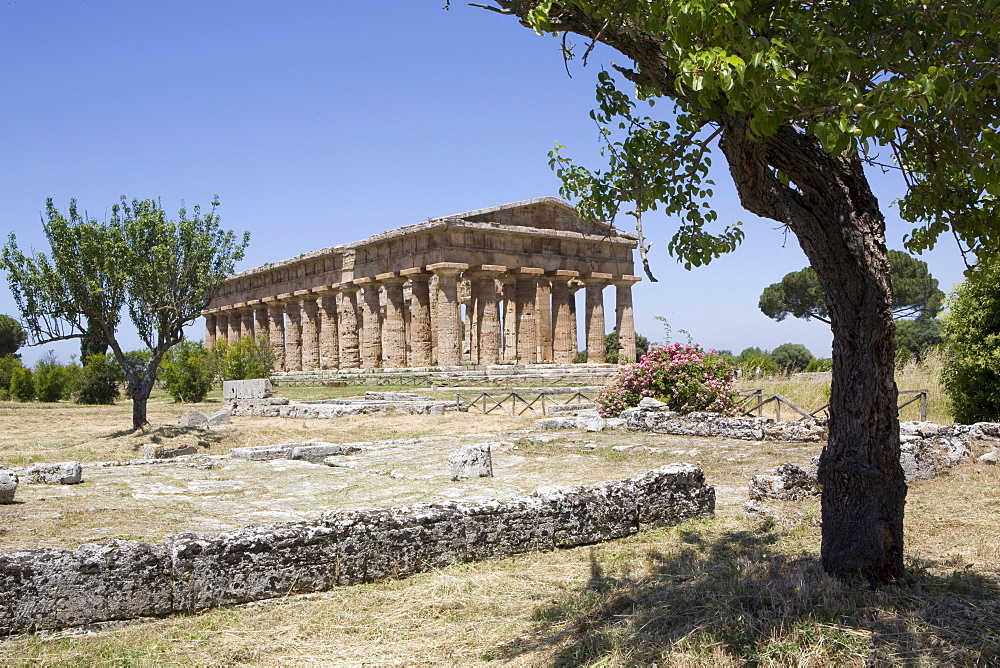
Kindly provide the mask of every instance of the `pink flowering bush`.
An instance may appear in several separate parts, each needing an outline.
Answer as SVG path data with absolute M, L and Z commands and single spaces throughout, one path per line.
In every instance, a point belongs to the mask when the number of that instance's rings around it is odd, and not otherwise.
M 595 400 L 600 414 L 605 417 L 617 417 L 624 409 L 638 405 L 642 397 L 652 397 L 667 404 L 671 410 L 683 413 L 698 411 L 735 415 L 738 398 L 733 382 L 734 370 L 728 362 L 713 351 L 706 353 L 697 345 L 673 343 L 665 347 L 652 348 L 635 364 L 622 368 L 614 381 L 599 392 Z

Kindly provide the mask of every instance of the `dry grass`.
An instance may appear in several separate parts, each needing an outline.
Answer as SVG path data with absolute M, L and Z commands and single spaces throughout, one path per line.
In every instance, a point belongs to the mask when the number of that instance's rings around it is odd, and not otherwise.
M 947 400 L 940 382 L 940 377 L 943 361 L 940 352 L 932 352 L 922 361 L 912 360 L 896 371 L 896 383 L 899 390 L 927 390 L 927 420 L 939 424 L 950 424 L 953 419 Z M 811 412 L 828 403 L 830 396 L 830 381 L 825 375 L 772 377 L 761 379 L 742 379 L 737 386 L 746 389 L 762 389 L 764 394 L 779 394 L 806 411 Z M 900 410 L 900 420 L 919 420 L 919 404 L 915 402 Z M 782 419 L 797 419 L 798 415 L 786 407 L 782 407 Z M 774 403 L 764 406 L 763 416 L 775 418 Z M 909 400 L 913 395 L 902 395 L 899 403 Z
M 607 544 L 455 566 L 397 581 L 340 588 L 334 591 L 156 620 L 88 633 L 22 635 L 0 641 L 0 664 L 116 666 L 207 665 L 458 665 L 869 666 L 1000 665 L 1000 548 L 995 521 L 1000 505 L 1000 467 L 968 463 L 937 479 L 911 485 L 906 509 L 907 575 L 903 583 L 878 589 L 824 577 L 819 562 L 819 501 L 775 503 L 776 518 L 758 523 L 745 518 L 740 509 L 748 476 L 784 461 L 804 464 L 819 446 L 725 441 L 636 434 L 557 432 L 544 444 L 521 437 L 518 454 L 530 459 L 545 458 L 564 468 L 587 465 L 615 478 L 619 473 L 682 458 L 699 462 L 719 491 L 718 518 L 640 534 Z M 7 458 L 17 443 L 30 445 L 21 456 L 51 460 L 49 453 L 94 452 L 106 460 L 144 438 L 116 434 L 129 410 L 4 406 L 0 418 L 5 426 L 0 457 Z M 524 429 L 528 420 L 464 415 L 434 422 L 409 418 L 373 418 L 332 421 L 243 420 L 205 450 L 219 452 L 237 442 L 249 444 L 304 439 L 355 441 L 422 431 L 441 435 Z M 146 435 L 172 439 L 165 425 L 176 420 L 181 408 L 161 400 L 151 412 L 161 425 Z M 635 446 L 623 452 L 610 449 L 615 443 Z

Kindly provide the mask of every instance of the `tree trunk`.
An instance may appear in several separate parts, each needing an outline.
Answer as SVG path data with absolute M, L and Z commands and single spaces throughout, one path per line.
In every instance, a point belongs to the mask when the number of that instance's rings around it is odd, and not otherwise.
M 814 139 L 786 126 L 771 138 L 757 141 L 748 138 L 741 118 L 725 125 L 723 147 L 745 208 L 787 224 L 794 231 L 824 289 L 833 331 L 833 374 L 828 442 L 820 458 L 819 480 L 822 486 L 822 559 L 824 570 L 837 576 L 858 573 L 873 583 L 885 583 L 902 575 L 903 515 L 906 487 L 899 459 L 897 394 L 894 377 L 892 298 L 884 235 L 884 220 L 856 155 L 829 156 Z M 786 187 L 773 175 L 776 168 L 789 176 L 793 183 Z
M 152 390 L 155 379 L 143 378 L 133 392 L 131 397 L 133 402 L 132 421 L 132 431 L 138 431 L 148 424 L 147 413 L 147 403 Z

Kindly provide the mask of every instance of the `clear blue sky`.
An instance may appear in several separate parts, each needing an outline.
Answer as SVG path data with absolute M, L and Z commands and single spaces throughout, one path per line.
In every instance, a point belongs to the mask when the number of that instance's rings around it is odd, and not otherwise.
M 598 166 L 596 129 L 589 117 L 597 71 L 620 55 L 598 50 L 585 69 L 574 63 L 568 77 L 555 39 L 539 37 L 513 20 L 456 2 L 445 12 L 442 0 L 297 1 L 221 0 L 0 0 L 0 233 L 16 232 L 20 245 L 46 251 L 39 215 L 49 195 L 64 210 L 72 196 L 93 216 L 103 220 L 118 197 L 160 197 L 168 211 L 221 197 L 224 226 L 251 232 L 251 244 L 239 270 L 444 215 L 557 193 L 559 184 L 547 165 L 547 153 L 557 141 L 582 163 Z M 793 236 L 786 239 L 777 224 L 743 212 L 724 169 L 714 175 L 721 222 L 743 220 L 747 238 L 740 250 L 705 267 L 686 272 L 665 251 L 674 222 L 662 216 L 645 220 L 656 284 L 644 281 L 635 287 L 636 330 L 654 340 L 662 339 L 661 316 L 705 346 L 737 351 L 752 345 L 770 349 L 784 342 L 804 343 L 818 356 L 828 356 L 831 336 L 826 324 L 790 319 L 778 324 L 761 315 L 756 303 L 763 288 L 807 263 Z M 907 229 L 890 204 L 900 193 L 899 182 L 879 174 L 871 176 L 888 221 L 889 246 L 899 248 Z M 924 258 L 946 291 L 962 278 L 962 265 L 954 245 L 944 242 Z M 28 363 L 52 348 L 64 362 L 80 348 L 72 342 L 21 350 Z M 0 312 L 18 316 L 5 281 L 0 284 Z M 189 334 L 200 339 L 204 324 L 200 319 Z M 137 336 L 125 335 L 126 347 L 139 347 Z M 630 219 L 622 218 L 617 227 L 629 230 Z

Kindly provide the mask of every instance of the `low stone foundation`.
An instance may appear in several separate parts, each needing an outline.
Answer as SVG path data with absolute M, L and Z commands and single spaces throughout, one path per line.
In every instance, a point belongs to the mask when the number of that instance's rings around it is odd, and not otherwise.
M 670 465 L 624 481 L 560 488 L 540 488 L 530 495 L 504 500 L 450 501 L 379 510 L 332 510 L 315 521 L 277 524 L 218 533 L 180 533 L 157 545 L 123 540 L 68 549 L 40 549 L 0 555 L 0 635 L 183 612 L 412 575 L 451 564 L 587 544 L 632 535 L 642 526 L 666 526 L 714 514 L 715 489 L 705 483 L 702 471 L 690 465 Z
M 335 399 L 295 402 L 283 397 L 226 399 L 225 404 L 236 416 L 278 417 L 308 419 L 330 419 L 352 415 L 380 413 L 394 415 L 444 415 L 446 410 L 457 410 L 458 404 L 454 401 L 443 401 L 406 393 L 368 392 L 363 399 Z

